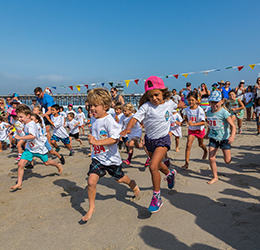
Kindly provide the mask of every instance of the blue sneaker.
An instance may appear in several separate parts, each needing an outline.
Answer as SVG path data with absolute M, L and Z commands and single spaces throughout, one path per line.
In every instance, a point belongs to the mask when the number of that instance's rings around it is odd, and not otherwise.
M 148 211 L 152 213 L 155 213 L 159 211 L 163 204 L 163 203 L 161 199 L 158 199 L 154 196 L 153 195 L 151 202 L 150 207 L 149 205 Z
M 167 176 L 168 177 L 164 179 L 167 180 L 168 184 L 168 188 L 171 189 L 173 188 L 175 184 L 175 180 L 177 173 L 178 172 L 174 169 L 172 169 L 171 171 L 170 169 L 171 175 Z

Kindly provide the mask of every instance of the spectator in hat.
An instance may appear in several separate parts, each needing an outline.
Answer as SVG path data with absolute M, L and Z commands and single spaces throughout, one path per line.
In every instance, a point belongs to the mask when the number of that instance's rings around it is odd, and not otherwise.
M 230 83 L 231 82 L 227 81 L 225 83 L 225 87 L 224 85 L 221 89 L 222 95 L 223 93 L 223 98 L 225 99 L 229 99 L 229 93 L 232 89 L 230 87 Z
M 238 87 L 235 88 L 235 91 L 237 98 L 241 100 L 242 102 L 243 100 L 243 98 L 246 91 L 246 90 L 245 86 L 244 88 L 245 82 L 244 80 L 241 80 L 238 86 Z
M 220 80 L 222 81 L 218 82 L 219 88 L 218 88 L 221 92 L 221 89 L 224 85 L 225 84 L 224 80 Z
M 37 104 L 37 100 L 34 96 L 32 99 L 32 104 L 28 106 L 30 107 L 28 108 L 32 109 L 30 110 L 33 111 L 34 107 L 38 106 L 41 107 L 39 106 L 41 105 Z
M 217 83 L 213 83 L 212 86 L 212 91 L 219 90 L 218 88 L 218 84 Z
M 184 102 L 186 106 L 190 106 L 189 105 L 187 98 L 188 94 L 192 91 L 191 87 L 191 83 L 189 82 L 187 82 L 186 85 L 186 89 L 184 89 L 183 88 L 182 93 L 184 97 Z
M 19 98 L 19 95 L 16 93 L 15 92 L 12 96 L 12 100 L 16 100 L 19 104 L 23 104 L 22 103 L 18 98 Z

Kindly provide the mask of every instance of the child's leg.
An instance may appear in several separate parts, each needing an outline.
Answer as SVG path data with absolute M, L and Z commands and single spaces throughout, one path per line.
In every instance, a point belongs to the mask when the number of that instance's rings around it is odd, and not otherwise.
M 71 145 L 72 143 L 72 137 L 69 137 L 70 143 Z
M 242 131 L 242 119 L 237 118 L 237 124 L 239 129 L 239 133 L 243 132 Z
M 83 143 L 81 139 L 76 139 L 76 141 L 78 141 L 82 146 Z
M 198 138 L 198 143 L 200 148 L 201 147 L 204 151 L 204 153 L 202 159 L 206 159 L 207 158 L 207 154 L 208 152 L 206 147 L 203 142 L 203 138 Z
M 140 142 L 137 141 L 139 140 L 134 140 L 134 143 L 135 147 L 139 149 L 140 148 L 144 148 L 142 141 L 142 140 L 140 137 Z
M 83 124 L 81 127 L 82 131 L 82 135 L 85 135 L 84 126 Z
M 22 183 L 24 172 L 24 167 L 26 164 L 28 160 L 22 159 L 21 159 L 18 164 L 18 176 L 17 183 L 16 185 L 11 187 L 11 189 L 21 189 L 22 187 Z
M 140 190 L 135 181 L 130 179 L 127 175 L 124 175 L 124 176 L 116 182 L 120 183 L 124 183 L 128 185 L 133 191 L 136 198 L 139 195 L 140 191 Z
M 58 173 L 61 174 L 63 171 L 62 165 L 61 164 L 56 162 L 53 160 L 49 160 L 43 163 L 47 166 L 49 165 L 54 166 L 58 169 Z
M 250 121 L 251 115 L 251 106 L 250 108 L 246 108 L 247 114 L 247 121 Z
M 88 184 L 87 188 L 89 203 L 89 209 L 88 211 L 82 218 L 83 221 L 88 221 L 91 217 L 92 215 L 95 211 L 95 204 L 96 190 L 96 186 L 99 179 L 99 176 L 97 174 L 91 173 L 90 174 L 88 180 Z
M 211 184 L 212 184 L 216 182 L 217 181 L 218 181 L 217 167 L 216 162 L 216 155 L 218 148 L 210 147 L 209 148 L 209 161 L 210 165 L 213 175 L 213 179 L 212 179 L 206 183 Z
M 2 141 L 0 141 L 0 152 L 2 152 Z
M 223 155 L 224 155 L 224 159 L 225 163 L 229 164 L 231 161 L 231 150 L 229 149 L 222 149 Z
M 175 136 L 176 152 L 179 152 L 179 137 Z
M 258 135 L 260 132 L 260 126 L 257 126 Z M 258 118 L 257 117 L 257 119 L 258 119 Z
M 185 165 L 181 166 L 183 167 L 181 168 L 188 169 L 189 163 L 190 153 L 193 142 L 195 138 L 196 137 L 192 135 L 188 135 L 186 147 L 185 154 Z
M 58 147 L 57 143 L 54 139 L 53 141 L 52 139 L 51 144 L 52 145 L 57 149 Z

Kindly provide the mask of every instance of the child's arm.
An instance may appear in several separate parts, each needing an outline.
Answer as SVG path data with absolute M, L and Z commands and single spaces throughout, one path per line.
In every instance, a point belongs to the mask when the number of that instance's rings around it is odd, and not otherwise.
M 45 116 L 52 126 L 53 127 L 55 127 L 53 122 L 52 121 L 49 116 Z
M 231 118 L 231 116 L 230 116 L 226 119 L 230 126 L 231 130 L 231 135 L 228 139 L 229 144 L 232 144 L 234 142 L 236 131 L 236 127 L 234 123 Z
M 23 136 L 16 135 L 15 138 L 15 139 L 22 140 L 32 140 L 36 138 L 34 135 L 30 134 L 29 135 Z
M 75 127 L 79 125 L 80 123 L 81 122 L 77 122 L 74 126 Z
M 188 119 L 186 115 L 185 114 L 183 120 L 181 124 L 182 126 L 186 121 L 187 123 Z
M 131 132 L 131 130 L 135 125 L 137 121 L 137 119 L 133 117 L 132 117 L 128 123 L 126 129 L 122 131 L 121 131 L 120 135 L 124 137 L 126 134 L 130 134 Z
M 117 143 L 118 140 L 116 139 L 111 138 L 107 138 L 99 140 L 97 140 L 94 138 L 95 137 L 89 134 L 88 136 L 89 144 L 94 145 L 101 146 L 112 145 L 116 143 Z
M 191 126 L 201 126 L 205 125 L 206 122 L 204 121 L 199 122 L 195 123 L 191 122 L 193 121 L 188 121 L 188 125 Z

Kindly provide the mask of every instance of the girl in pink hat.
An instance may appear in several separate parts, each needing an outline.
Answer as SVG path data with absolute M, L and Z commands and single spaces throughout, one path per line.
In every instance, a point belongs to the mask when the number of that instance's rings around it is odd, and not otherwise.
M 170 100 L 171 94 L 165 86 L 163 80 L 156 76 L 150 76 L 145 82 L 145 93 L 141 98 L 139 104 L 139 109 L 129 122 L 125 130 L 121 131 L 121 135 L 124 136 L 131 133 L 131 130 L 137 122 L 143 122 L 145 129 L 145 145 L 148 151 L 150 159 L 149 167 L 152 178 L 153 188 L 153 196 L 148 211 L 155 213 L 159 211 L 163 204 L 160 192 L 160 187 L 161 177 L 159 171 L 165 174 L 169 189 L 174 187 L 175 178 L 177 173 L 175 169 L 169 170 L 167 167 L 162 161 L 170 147 L 171 143 L 169 134 L 170 124 L 170 116 L 177 107 L 177 104 Z

